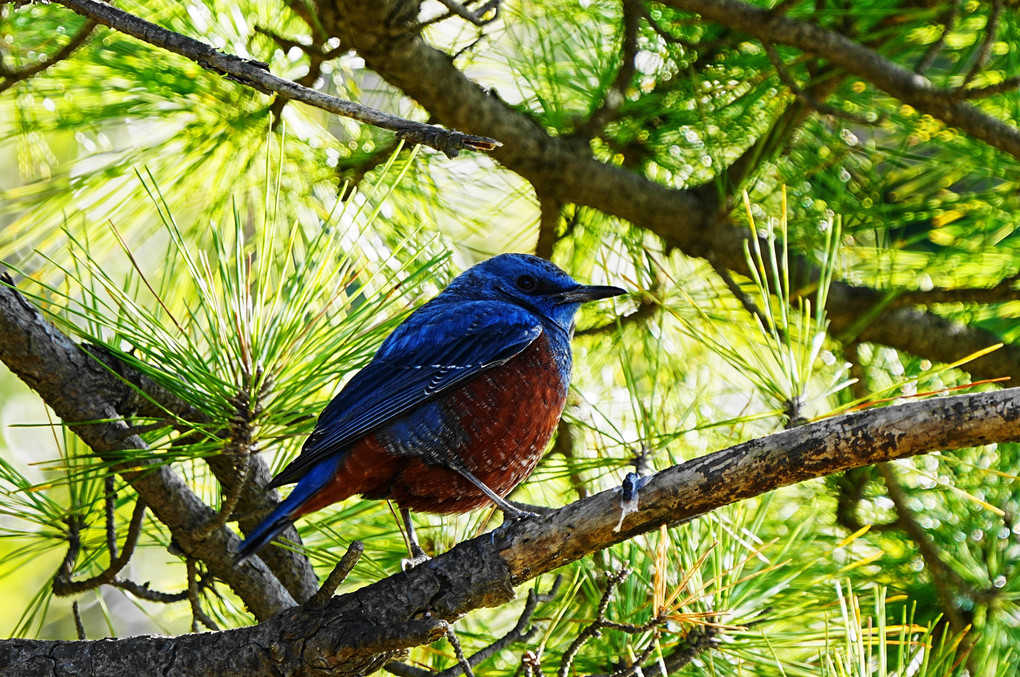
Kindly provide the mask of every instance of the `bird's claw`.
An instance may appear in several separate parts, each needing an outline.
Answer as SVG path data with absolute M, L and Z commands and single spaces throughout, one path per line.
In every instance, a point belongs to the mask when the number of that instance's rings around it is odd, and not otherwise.
M 515 508 L 512 512 L 508 511 L 503 511 L 504 521 L 504 525 L 522 520 L 531 517 L 537 517 L 539 513 L 517 509 Z
M 491 532 L 491 544 L 499 550 L 504 549 L 510 545 L 510 531 L 520 521 L 530 517 L 537 517 L 538 513 L 517 509 L 513 511 L 503 511 L 504 519 L 502 524 Z
M 514 523 L 507 519 L 502 525 L 491 532 L 490 539 L 491 545 L 497 550 L 502 550 L 510 546 L 511 539 L 509 537 L 509 528 Z
M 432 559 L 423 551 L 419 551 L 412 556 L 412 557 L 401 559 L 401 568 L 403 571 L 407 571 Z

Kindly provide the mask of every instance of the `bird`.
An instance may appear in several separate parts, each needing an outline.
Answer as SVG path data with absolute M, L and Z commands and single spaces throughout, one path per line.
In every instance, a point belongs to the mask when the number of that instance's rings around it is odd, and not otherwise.
M 370 500 L 392 499 L 397 505 L 405 526 L 411 557 L 405 568 L 429 559 L 415 537 L 410 511 L 447 515 L 471 511 L 494 503 L 510 521 L 531 515 L 509 504 L 504 497 L 531 474 L 545 451 L 565 407 L 572 366 L 571 346 L 576 313 L 582 304 L 627 293 L 622 287 L 580 284 L 555 264 L 530 254 L 508 253 L 489 258 L 460 274 L 440 293 L 410 314 L 383 342 L 371 361 L 352 377 L 321 413 L 300 454 L 266 485 L 266 490 L 297 482 L 290 494 L 239 545 L 235 561 L 242 564 L 301 517 L 358 494 Z

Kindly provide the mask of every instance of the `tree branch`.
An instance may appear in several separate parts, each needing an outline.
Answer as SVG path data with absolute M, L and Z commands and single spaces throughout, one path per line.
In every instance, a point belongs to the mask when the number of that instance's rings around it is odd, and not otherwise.
M 39 394 L 61 419 L 101 458 L 114 466 L 161 522 L 165 524 L 187 553 L 204 561 L 217 577 L 225 581 L 248 606 L 258 619 L 295 605 L 293 598 L 261 561 L 254 560 L 243 567 L 235 567 L 231 557 L 240 541 L 231 531 L 221 526 L 202 540 L 192 537 L 192 529 L 213 517 L 214 513 L 188 486 L 181 476 L 155 459 L 145 459 L 140 452 L 148 449 L 147 444 L 129 428 L 112 403 L 118 401 L 123 387 L 98 361 L 49 323 L 41 312 L 5 282 L 0 282 L 0 358 L 14 373 Z M 131 460 L 125 468 L 125 451 Z
M 993 147 L 1020 158 L 1020 131 L 966 103 L 956 100 L 951 91 L 942 90 L 934 86 L 928 79 L 885 58 L 876 52 L 847 37 L 805 21 L 788 18 L 738 0 L 661 0 L 662 4 L 700 14 L 703 18 L 718 22 L 749 34 L 765 42 L 789 45 L 824 58 L 847 71 L 868 80 L 890 95 L 961 130 Z
M 939 303 L 955 304 L 962 303 L 979 303 L 986 304 L 1020 300 L 1020 290 L 1015 286 L 1020 280 L 1020 272 L 1008 277 L 991 287 L 981 288 L 946 288 L 938 287 L 927 290 L 906 291 L 901 293 L 890 303 L 890 307 L 903 307 L 915 305 L 929 305 Z
M 562 581 L 562 576 L 558 575 L 547 593 L 538 593 L 535 587 L 529 590 L 527 600 L 516 625 L 507 634 L 473 654 L 467 661 L 470 667 L 476 667 L 504 649 L 517 642 L 528 642 L 537 630 L 536 626 L 529 627 L 538 603 L 548 602 L 555 597 Z M 458 664 L 440 672 L 420 668 L 404 663 L 393 662 L 386 664 L 385 669 L 399 677 L 455 677 L 463 671 L 462 665 Z
M 973 64 L 966 74 L 960 87 L 963 90 L 980 72 L 986 65 L 991 53 L 997 34 L 999 21 L 1003 7 L 1002 0 L 990 0 L 991 7 L 985 28 L 985 36 L 978 51 Z
M 638 53 L 637 41 L 640 19 L 643 15 L 643 5 L 641 0 L 622 0 L 622 27 L 620 64 L 614 79 L 605 92 L 603 101 L 577 133 L 581 138 L 590 138 L 601 133 L 605 126 L 615 118 L 626 99 L 627 90 L 636 72 L 635 60 Z
M 339 586 L 349 575 L 360 558 L 364 550 L 364 544 L 360 541 L 353 541 L 345 554 L 337 563 L 334 568 L 320 588 L 309 600 L 310 605 L 322 605 L 332 597 Z
M 271 74 L 266 64 L 220 52 L 208 44 L 173 32 L 109 5 L 93 0 L 56 0 L 61 4 L 89 19 L 153 45 L 191 59 L 203 67 L 224 74 L 229 78 L 266 94 L 273 93 L 364 123 L 392 131 L 411 143 L 427 145 L 453 158 L 462 150 L 488 151 L 500 146 L 500 142 L 490 138 L 470 135 L 404 119 L 349 101 L 337 98 Z
M 455 15 L 477 26 L 483 26 L 495 20 L 498 16 L 501 0 L 490 0 L 475 11 L 468 9 L 468 3 L 461 3 L 456 0 L 439 0 L 439 2 L 447 8 L 451 15 Z
M 908 499 L 892 467 L 884 463 L 876 466 L 879 474 L 883 479 L 890 499 L 893 503 L 898 517 L 898 525 L 916 545 L 918 551 L 928 568 L 939 603 L 954 633 L 964 633 L 967 624 L 958 606 L 953 598 L 953 589 L 959 586 L 959 578 L 952 569 L 942 561 L 937 548 L 923 528 L 918 522 L 913 510 L 908 506 Z
M 51 55 L 45 57 L 34 64 L 18 70 L 9 70 L 0 60 L 0 94 L 17 83 L 33 76 L 68 58 L 80 47 L 85 43 L 98 23 L 92 20 L 86 20 L 67 44 Z
M 138 499 L 133 511 L 123 548 L 118 556 L 115 541 L 113 541 L 114 547 L 109 548 L 111 561 L 109 567 L 99 574 L 84 580 L 73 581 L 70 577 L 80 546 L 78 535 L 80 525 L 73 517 L 69 529 L 69 548 L 65 560 L 52 585 L 53 593 L 58 596 L 66 596 L 79 593 L 106 584 L 111 584 L 127 564 L 133 553 L 141 532 L 142 522 L 145 511 L 145 503 Z
M 320 0 L 316 6 L 325 29 L 353 47 L 379 75 L 422 105 L 437 120 L 449 126 L 498 138 L 514 139 L 514 143 L 492 152 L 499 163 L 528 180 L 545 199 L 587 206 L 628 221 L 660 236 L 668 248 L 677 248 L 689 256 L 706 257 L 710 252 L 720 265 L 740 274 L 749 274 L 743 247 L 749 230 L 734 226 L 714 185 L 685 190 L 670 189 L 624 168 L 603 164 L 593 157 L 589 145 L 573 137 L 552 137 L 539 125 L 468 79 L 443 53 L 427 44 L 416 31 L 416 8 L 402 0 Z M 878 343 L 941 362 L 951 362 L 1000 342 L 993 333 L 950 321 L 930 312 L 888 306 L 888 299 L 878 291 L 837 282 L 830 288 L 828 312 L 833 332 L 848 332 L 858 340 Z M 966 366 L 976 378 L 993 378 L 1007 375 L 1020 379 L 1020 348 L 1008 346 Z M 735 3 L 740 24 L 777 20 L 741 3 Z M 883 72 L 888 62 L 870 50 L 854 44 L 855 49 L 863 49 L 880 65 L 868 67 Z M 925 79 L 896 66 L 908 81 Z M 820 31 L 829 39 L 829 33 L 813 26 L 811 36 Z M 720 5 L 731 6 L 736 0 L 720 0 Z M 750 19 L 740 12 L 753 10 Z M 1020 139 L 1016 130 L 1007 132 Z

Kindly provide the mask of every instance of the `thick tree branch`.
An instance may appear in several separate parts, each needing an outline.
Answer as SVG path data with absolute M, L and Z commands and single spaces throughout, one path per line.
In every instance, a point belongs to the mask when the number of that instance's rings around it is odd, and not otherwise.
M 359 104 L 334 97 L 269 73 L 266 64 L 220 52 L 208 44 L 173 32 L 97 0 L 56 0 L 61 4 L 90 19 L 148 43 L 188 58 L 204 67 L 226 75 L 230 78 L 266 94 L 273 93 L 364 123 L 395 132 L 398 136 L 412 143 L 427 145 L 453 157 L 463 150 L 490 150 L 499 146 L 499 142 L 494 139 L 466 134 L 404 119 Z
M 671 189 L 621 167 L 603 164 L 593 157 L 589 145 L 576 138 L 550 136 L 538 125 L 465 77 L 445 54 L 425 43 L 417 31 L 417 4 L 401 0 L 317 0 L 318 15 L 326 29 L 359 52 L 368 66 L 427 109 L 437 121 L 457 129 L 515 141 L 492 152 L 497 161 L 529 181 L 545 199 L 591 207 L 646 228 L 663 239 L 667 246 L 699 258 L 712 254 L 716 264 L 743 275 L 748 273 L 744 250 L 748 229 L 734 227 L 728 216 L 727 208 L 712 185 L 686 190 Z M 1001 341 L 992 333 L 953 322 L 927 311 L 890 307 L 888 298 L 877 291 L 836 282 L 829 294 L 829 317 L 834 333 L 845 333 L 858 340 L 878 343 L 941 362 L 953 362 Z M 1020 380 L 1020 348 L 1008 346 L 966 366 L 976 378 L 1014 377 Z M 884 73 L 887 62 L 872 51 L 855 44 L 881 63 L 871 67 Z M 810 37 L 821 31 L 827 39 L 850 41 L 812 26 Z M 928 81 L 895 65 L 909 81 Z M 739 26 L 753 21 L 738 12 Z M 795 44 L 770 34 L 775 43 Z M 750 8 L 759 20 L 766 11 Z M 725 0 L 720 6 L 734 4 L 734 0 Z M 738 11 L 749 7 L 736 2 Z

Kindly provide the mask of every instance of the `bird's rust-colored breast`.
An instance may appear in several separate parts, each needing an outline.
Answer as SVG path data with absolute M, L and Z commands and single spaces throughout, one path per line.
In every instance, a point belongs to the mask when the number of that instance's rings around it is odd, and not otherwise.
M 432 435 L 421 435 L 410 448 L 396 449 L 394 428 L 377 431 L 351 447 L 339 467 L 335 479 L 300 510 L 301 515 L 358 493 L 371 499 L 393 498 L 401 507 L 423 512 L 452 513 L 469 511 L 491 503 L 481 491 L 455 471 L 436 462 L 438 458 L 453 458 L 499 496 L 504 496 L 531 474 L 541 457 L 559 421 L 566 399 L 566 375 L 562 375 L 547 337 L 543 334 L 522 352 L 504 364 L 487 371 L 430 404 L 438 407 L 445 424 Z
M 458 460 L 478 479 L 500 496 L 504 496 L 531 474 L 541 457 L 559 421 L 566 399 L 566 386 L 555 361 L 547 337 L 543 334 L 523 352 L 503 365 L 489 370 L 448 396 L 444 404 L 456 413 L 468 441 L 455 450 Z M 426 463 L 420 459 L 409 459 L 391 488 L 392 497 L 403 507 L 426 512 L 445 513 L 462 512 L 482 507 L 490 502 L 479 489 L 454 471 Z

